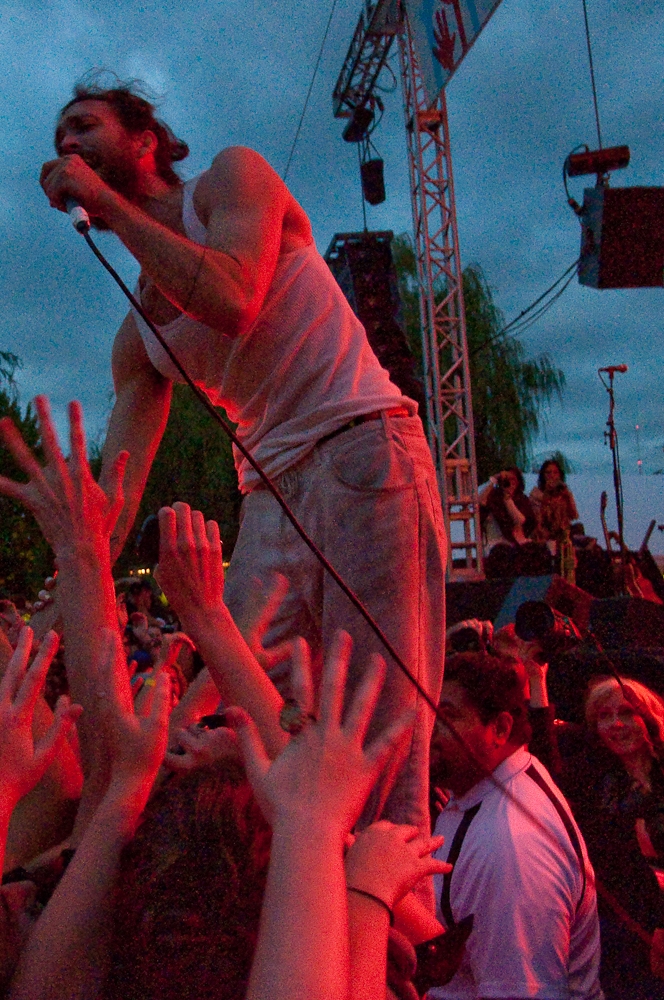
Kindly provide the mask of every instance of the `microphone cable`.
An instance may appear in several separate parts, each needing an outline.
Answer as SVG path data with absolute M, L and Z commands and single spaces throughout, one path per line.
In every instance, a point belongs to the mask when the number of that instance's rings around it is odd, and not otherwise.
M 522 814 L 547 837 L 555 840 L 553 833 L 533 810 L 523 802 L 479 760 L 475 752 L 418 681 L 406 665 L 368 610 L 331 564 L 302 526 L 275 484 L 240 440 L 230 425 L 220 414 L 203 391 L 197 386 L 155 325 L 146 314 L 139 302 L 93 241 L 87 229 L 76 227 L 96 257 L 118 285 L 132 305 L 143 319 L 184 380 L 207 410 L 220 425 L 232 442 L 246 459 L 275 499 L 297 532 L 319 562 L 341 589 L 364 619 L 402 672 L 434 714 L 435 719 L 442 723 L 478 769 L 480 773 L 511 801 Z M 599 887 L 598 878 L 590 879 L 584 865 L 584 889 L 579 904 L 585 892 L 586 881 L 591 881 Z M 619 680 L 617 672 L 609 660 L 611 672 Z

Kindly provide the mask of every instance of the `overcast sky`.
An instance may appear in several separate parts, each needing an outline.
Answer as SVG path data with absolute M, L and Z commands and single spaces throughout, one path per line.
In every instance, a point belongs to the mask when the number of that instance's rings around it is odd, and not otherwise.
M 19 381 L 23 402 L 38 392 L 49 393 L 62 428 L 65 403 L 75 396 L 83 401 L 90 436 L 102 435 L 110 404 L 110 353 L 114 333 L 126 310 L 121 295 L 63 215 L 51 210 L 38 184 L 40 165 L 52 156 L 52 132 L 57 110 L 69 97 L 73 81 L 93 66 L 106 66 L 124 77 L 140 77 L 163 96 L 161 115 L 192 148 L 182 172 L 185 179 L 206 168 L 219 148 L 236 143 L 253 146 L 283 173 L 331 6 L 331 0 L 309 0 L 308 4 L 252 0 L 117 0 L 113 3 L 5 1 L 0 14 L 2 72 L 5 83 L 0 101 L 4 156 L 0 162 L 0 225 L 2 233 L 0 348 L 16 352 L 24 361 Z M 507 319 L 521 311 L 574 261 L 579 251 L 579 223 L 566 204 L 561 178 L 563 158 L 579 143 L 596 144 L 581 0 L 504 0 L 447 90 L 462 263 L 479 262 Z M 627 363 L 630 372 L 617 378 L 618 420 L 624 472 L 636 471 L 638 422 L 644 470 L 664 468 L 664 418 L 662 412 L 662 289 L 601 291 L 580 287 L 575 281 L 547 315 L 523 335 L 528 353 L 547 351 L 566 374 L 564 403 L 551 406 L 536 456 L 560 447 L 579 471 L 610 472 L 610 454 L 602 442 L 608 400 L 595 372 L 600 365 Z M 662 184 L 663 124 L 664 6 L 652 0 L 588 0 L 604 145 L 630 145 L 631 167 L 614 175 L 614 186 Z M 334 233 L 363 227 L 355 147 L 341 141 L 342 123 L 332 118 L 331 95 L 360 11 L 360 0 L 339 0 L 289 176 L 289 185 L 312 219 L 317 246 L 323 253 Z M 369 228 L 402 232 L 411 228 L 401 93 L 386 96 L 386 114 L 373 139 L 386 163 L 387 202 L 367 211 Z M 110 234 L 98 240 L 130 285 L 136 279 L 137 265 Z M 581 201 L 584 182 L 571 181 L 574 195 Z

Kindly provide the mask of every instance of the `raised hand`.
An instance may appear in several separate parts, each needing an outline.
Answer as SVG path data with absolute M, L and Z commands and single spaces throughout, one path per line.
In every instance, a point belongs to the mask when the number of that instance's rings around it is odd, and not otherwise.
M 431 857 L 432 852 L 438 849 L 444 841 L 444 837 L 423 835 L 413 826 L 397 825 L 381 819 L 364 830 L 358 835 L 345 858 L 346 878 L 348 889 L 355 889 L 379 899 L 391 910 L 422 878 L 451 871 L 451 865 Z
M 109 495 L 94 481 L 87 458 L 81 406 L 76 400 L 69 405 L 71 456 L 68 462 L 64 459 L 51 418 L 46 396 L 37 396 L 35 400 L 46 464 L 43 468 L 25 443 L 10 418 L 0 419 L 0 436 L 18 464 L 29 477 L 28 483 L 22 483 L 0 476 L 0 492 L 18 501 L 33 513 L 44 535 L 58 557 L 99 541 L 106 546 L 123 505 L 122 484 L 128 453 L 123 451 L 116 458 L 109 481 Z
M 286 660 L 293 661 L 293 640 L 288 640 L 267 649 L 263 645 L 268 629 L 288 591 L 289 585 L 287 578 L 281 574 L 275 572 L 269 588 L 264 588 L 260 580 L 254 580 L 255 600 L 248 602 L 248 606 L 259 609 L 249 621 L 238 621 L 238 626 L 252 652 L 265 671 L 270 670 Z
M 385 663 L 380 657 L 372 656 L 363 679 L 342 719 L 345 685 L 352 644 L 347 633 L 337 632 L 323 668 L 318 719 L 310 722 L 290 742 L 274 762 L 270 761 L 253 721 L 242 709 L 232 708 L 226 711 L 227 722 L 238 734 L 248 776 L 264 814 L 274 828 L 285 825 L 288 830 L 304 830 L 311 824 L 324 824 L 344 838 L 357 821 L 371 789 L 389 758 L 405 747 L 415 717 L 414 712 L 407 712 L 367 747 L 362 746 L 385 677 Z M 293 686 L 301 709 L 307 715 L 312 714 L 313 702 L 311 680 L 302 652 L 306 644 L 302 643 L 296 649 Z M 298 692 L 296 680 L 299 666 L 302 676 Z
M 105 733 L 110 755 L 111 784 L 129 795 L 137 793 L 144 806 L 166 750 L 170 699 L 170 677 L 162 671 L 157 675 L 140 707 L 139 712 L 135 713 L 126 666 L 124 651 L 118 632 L 111 629 L 103 629 L 102 653 L 96 674 L 96 719 Z
M 187 773 L 202 767 L 208 767 L 221 759 L 239 759 L 240 755 L 236 736 L 232 731 L 223 726 L 209 730 L 193 726 L 188 729 L 179 731 L 178 742 L 184 753 L 167 752 L 164 758 L 164 765 L 176 773 Z
M 223 609 L 223 590 L 224 580 L 222 558 L 222 546 L 217 523 L 213 521 L 206 522 L 201 511 L 192 511 L 188 504 L 177 502 L 172 508 L 164 507 L 159 512 L 160 543 L 159 562 L 155 577 L 183 623 L 187 622 L 193 618 L 200 619 Z
M 32 664 L 28 670 L 33 634 L 29 627 L 24 627 L 19 636 L 17 646 L 0 684 L 0 798 L 3 812 L 11 811 L 21 798 L 35 787 L 57 755 L 71 727 L 82 711 L 81 705 L 71 705 L 65 695 L 58 700 L 54 721 L 44 736 L 35 744 L 33 738 L 32 725 L 35 706 L 43 688 L 47 671 L 58 648 L 59 638 L 54 632 L 47 633 Z

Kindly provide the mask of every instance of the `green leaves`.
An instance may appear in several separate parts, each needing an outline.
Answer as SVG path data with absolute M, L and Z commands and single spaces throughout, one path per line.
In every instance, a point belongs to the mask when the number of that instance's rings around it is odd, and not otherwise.
M 18 503 L 4 496 L 0 496 L 0 596 L 19 594 L 34 600 L 38 591 L 43 586 L 45 577 L 53 572 L 53 555 L 33 516 Z M 0 352 L 0 376 L 7 384 L 7 388 L 0 388 L 0 417 L 8 416 L 12 419 L 30 448 L 41 458 L 37 420 L 30 403 L 22 413 L 17 393 L 13 383 L 13 375 L 20 362 L 16 356 L 5 352 Z M 27 478 L 5 448 L 0 446 L 0 475 L 23 481 Z
M 168 425 L 151 470 L 135 524 L 117 564 L 115 575 L 121 575 L 137 563 L 134 548 L 136 532 L 149 514 L 156 514 L 161 506 L 171 506 L 176 501 L 186 502 L 194 509 L 202 511 L 206 519 L 218 521 L 224 546 L 224 559 L 230 558 L 239 528 L 239 510 L 241 501 L 230 443 L 223 430 L 203 407 L 186 385 L 175 385 Z
M 463 271 L 463 287 L 471 377 L 476 450 L 479 482 L 484 482 L 495 472 L 512 465 L 528 469 L 532 460 L 532 446 L 539 432 L 544 410 L 554 397 L 561 398 L 564 387 L 564 373 L 554 365 L 546 352 L 530 358 L 516 336 L 500 333 L 505 324 L 504 317 L 493 301 L 492 292 L 479 265 L 471 263 Z M 422 356 L 415 254 L 408 234 L 402 234 L 393 241 L 392 248 L 403 303 L 409 342 L 421 365 Z M 436 296 L 437 302 L 443 298 L 444 289 L 442 285 Z

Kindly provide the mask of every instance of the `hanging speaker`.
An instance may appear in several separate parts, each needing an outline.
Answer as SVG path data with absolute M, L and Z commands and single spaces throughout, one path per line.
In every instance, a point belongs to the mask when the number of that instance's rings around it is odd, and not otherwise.
M 585 190 L 583 208 L 581 212 L 582 240 L 578 272 L 580 284 L 596 288 L 615 288 L 660 287 L 664 284 L 664 188 L 650 187 L 612 188 L 599 186 Z
M 368 203 L 372 205 L 378 205 L 386 200 L 384 180 L 384 163 L 382 159 L 370 159 L 361 164 L 361 179 L 363 196 Z

